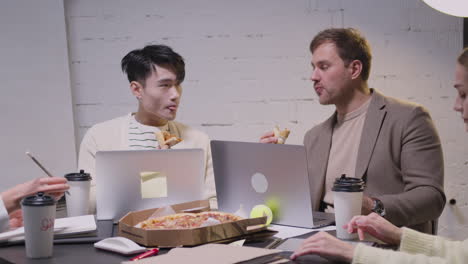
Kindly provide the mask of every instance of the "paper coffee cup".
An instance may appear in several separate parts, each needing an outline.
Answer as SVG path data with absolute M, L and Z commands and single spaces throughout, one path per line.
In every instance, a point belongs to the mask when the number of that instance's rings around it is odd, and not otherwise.
M 68 217 L 76 216 L 85 215 L 89 214 L 89 208 L 91 177 L 89 173 L 85 173 L 83 169 L 78 173 L 70 173 L 65 175 L 65 177 L 68 181 L 69 188 L 68 193 L 65 194 L 67 213 Z
M 336 232 L 337 238 L 349 240 L 357 239 L 357 233 L 350 234 L 342 227 L 351 220 L 353 216 L 360 215 L 361 213 L 363 193 L 364 187 L 364 183 L 362 179 L 347 177 L 343 176 L 335 179 L 334 185 L 332 189 L 333 193 L 334 205 L 335 218 L 336 226 Z
M 22 206 L 25 235 L 26 254 L 28 258 L 44 258 L 51 257 L 53 252 L 53 243 L 54 227 L 56 208 L 56 202 L 52 197 L 44 195 L 45 194 L 41 192 L 34 196 L 30 196 L 23 199 L 21 204 Z

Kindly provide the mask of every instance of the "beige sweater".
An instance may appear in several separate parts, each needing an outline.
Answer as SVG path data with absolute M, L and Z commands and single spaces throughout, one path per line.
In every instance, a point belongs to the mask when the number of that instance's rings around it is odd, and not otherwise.
M 91 185 L 90 212 L 95 213 L 96 200 L 95 193 L 95 184 L 97 175 L 95 173 L 95 156 L 97 151 L 124 150 L 128 150 L 128 126 L 131 116 L 131 112 L 127 115 L 103 122 L 95 125 L 90 128 L 85 135 L 81 143 L 79 154 L 78 169 L 82 169 L 91 174 L 92 180 Z M 170 121 L 168 124 L 171 132 L 184 140 L 173 147 L 174 149 L 193 148 L 200 148 L 204 150 L 206 158 L 205 179 L 205 188 L 204 197 L 207 199 L 216 197 L 210 143 L 208 136 L 204 133 L 178 122 Z M 216 205 L 215 201 L 211 200 L 212 204 Z
M 463 241 L 451 241 L 438 236 L 429 235 L 412 230 L 413 229 L 403 228 L 403 233 L 400 247 L 400 251 L 385 250 L 360 244 L 356 247 L 352 263 L 356 264 L 375 263 L 391 263 L 400 264 L 409 263 L 413 264 L 424 263 L 468 263 L 468 239 Z

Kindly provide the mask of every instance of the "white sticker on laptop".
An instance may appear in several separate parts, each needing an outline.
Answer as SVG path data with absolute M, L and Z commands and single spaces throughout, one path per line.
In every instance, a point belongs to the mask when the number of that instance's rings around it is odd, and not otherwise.
M 255 173 L 251 178 L 251 184 L 254 190 L 258 193 L 264 193 L 267 191 L 268 187 L 268 182 L 266 178 L 263 174 L 259 173 Z
M 140 173 L 141 181 L 141 195 L 142 199 L 150 198 L 154 198 L 167 197 L 167 178 L 164 172 L 160 172 L 145 171 Z

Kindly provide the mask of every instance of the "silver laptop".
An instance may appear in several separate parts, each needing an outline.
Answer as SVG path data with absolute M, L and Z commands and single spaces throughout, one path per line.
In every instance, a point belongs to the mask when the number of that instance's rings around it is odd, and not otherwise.
M 140 150 L 118 151 L 101 151 L 96 154 L 96 186 L 97 220 L 112 220 L 117 221 L 129 211 L 135 211 L 202 199 L 205 169 L 204 153 L 202 149 L 176 149 L 172 150 Z
M 278 224 L 310 228 L 332 224 L 334 220 L 333 214 L 314 212 L 318 217 L 313 219 L 311 197 L 307 168 L 307 164 L 305 147 L 298 145 L 282 145 L 240 142 L 224 141 L 211 141 L 212 155 L 219 210 L 230 212 L 235 212 L 242 206 L 246 212 L 250 212 L 255 205 L 262 204 L 269 206 L 273 212 L 273 223 Z

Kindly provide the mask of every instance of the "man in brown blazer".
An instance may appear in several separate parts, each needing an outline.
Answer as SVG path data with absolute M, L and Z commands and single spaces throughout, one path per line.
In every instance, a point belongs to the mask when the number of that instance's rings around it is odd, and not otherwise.
M 433 223 L 441 214 L 446 200 L 443 189 L 444 171 L 441 144 L 436 130 L 427 110 L 416 104 L 384 96 L 376 90 L 368 87 L 367 82 L 370 73 L 371 57 L 370 47 L 365 38 L 355 29 L 334 29 L 323 30 L 312 41 L 310 47 L 313 71 L 311 77 L 321 105 L 335 105 L 336 111 L 329 119 L 309 130 L 304 137 L 304 142 L 307 152 L 309 177 L 312 194 L 313 210 L 333 211 L 333 196 L 331 190 L 334 179 L 344 174 L 350 177 L 362 178 L 366 183 L 361 213 L 367 214 L 373 211 L 383 216 L 397 226 L 407 226 L 416 230 L 428 233 L 434 233 Z M 277 139 L 270 133 L 266 133 L 260 140 L 265 143 L 275 143 Z

